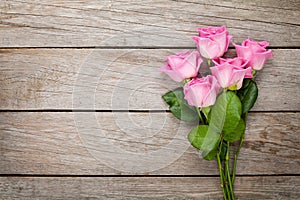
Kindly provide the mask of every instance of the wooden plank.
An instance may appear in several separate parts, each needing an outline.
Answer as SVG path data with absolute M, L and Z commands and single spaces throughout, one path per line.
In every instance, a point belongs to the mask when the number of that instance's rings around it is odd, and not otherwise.
M 0 47 L 42 47 L 113 46 L 124 46 L 179 47 L 194 46 L 191 36 L 196 34 L 196 28 L 201 27 L 226 25 L 231 34 L 235 37 L 234 42 L 240 42 L 250 36 L 258 40 L 269 40 L 272 46 L 300 46 L 300 28 L 299 23 L 300 11 L 300 1 L 289 0 L 284 2 L 268 0 L 269 1 L 254 0 L 250 2 L 216 0 L 212 2 L 204 0 L 180 1 L 163 1 L 157 0 L 146 2 L 138 0 L 132 1 L 116 1 L 104 0 L 100 2 L 96 0 L 83 1 L 37 0 L 28 1 L 14 0 L 6 0 L 0 2 L 1 13 L 0 18 Z
M 0 174 L 43 174 L 47 175 L 68 174 L 101 175 L 138 174 L 145 175 L 149 174 L 158 175 L 214 175 L 218 174 L 216 162 L 209 162 L 199 158 L 199 153 L 188 144 L 187 135 L 193 124 L 181 123 L 169 113 L 145 113 L 99 112 L 95 113 L 91 112 L 1 112 L 0 117 Z M 236 174 L 252 175 L 263 174 L 300 174 L 300 143 L 299 139 L 300 129 L 299 125 L 300 113 L 250 113 L 247 127 L 245 143 L 240 155 Z
M 1 199 L 80 199 L 84 198 L 103 199 L 222 199 L 222 193 L 219 187 L 219 179 L 216 177 L 213 178 L 207 177 L 0 177 L 0 187 Z M 279 176 L 273 177 L 237 177 L 235 188 L 236 199 L 279 199 L 292 200 L 300 198 L 300 178 L 295 176 L 283 177 Z
M 4 110 L 11 109 L 87 109 L 110 110 L 164 110 L 169 109 L 162 100 L 161 95 L 180 86 L 158 70 L 159 67 L 165 64 L 164 58 L 182 50 L 153 50 L 123 49 L 119 50 L 97 49 L 93 50 L 81 49 L 72 50 L 60 49 L 19 49 L 17 50 L 2 50 L 0 54 L 0 109 Z M 298 76 L 300 63 L 298 58 L 300 54 L 300 49 L 274 49 L 275 58 L 268 61 L 263 71 L 257 77 L 260 91 L 257 103 L 253 110 L 260 111 L 274 111 L 278 110 L 293 111 L 300 111 L 300 85 Z

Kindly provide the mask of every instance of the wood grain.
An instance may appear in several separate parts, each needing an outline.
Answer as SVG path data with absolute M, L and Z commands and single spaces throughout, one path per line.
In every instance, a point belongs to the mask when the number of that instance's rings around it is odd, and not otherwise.
M 239 157 L 235 190 L 237 199 L 300 199 L 300 137 L 300 101 L 299 62 L 300 50 L 300 1 L 290 0 L 285 1 L 261 0 L 244 1 L 214 0 L 153 1 L 93 0 L 70 1 L 52 0 L 1 0 L 0 5 L 0 174 L 0 199 L 180 199 L 222 199 L 216 162 L 208 162 L 199 158 L 199 152 L 189 145 L 187 135 L 193 124 L 181 123 L 168 112 L 168 108 L 161 99 L 161 95 L 179 86 L 157 70 L 164 62 L 165 57 L 186 48 L 196 48 L 191 38 L 199 27 L 226 25 L 235 42 L 239 43 L 250 36 L 257 40 L 268 40 L 275 54 L 257 78 L 260 91 L 258 101 L 249 116 L 244 146 Z M 234 56 L 231 50 L 226 56 Z M 45 112 L 52 109 L 56 112 Z
M 35 174 L 52 175 L 61 174 L 84 175 L 120 175 L 124 174 L 157 175 L 218 175 L 217 162 L 208 162 L 199 158 L 199 153 L 188 144 L 187 135 L 193 124 L 181 123 L 169 113 L 130 113 L 77 112 L 73 113 L 67 112 L 1 112 L 0 117 L 0 161 L 0 174 Z M 238 163 L 237 174 L 249 174 L 253 175 L 262 174 L 299 174 L 300 154 L 300 143 L 299 139 L 300 129 L 299 125 L 300 113 L 250 113 L 246 135 L 245 144 L 241 152 Z
M 258 40 L 269 40 L 272 46 L 287 46 L 300 47 L 299 9 L 300 5 L 299 1 L 290 0 L 282 2 L 269 0 L 265 1 L 258 0 L 248 1 L 230 1 L 216 0 L 212 2 L 205 0 L 179 1 L 164 1 L 156 0 L 147 2 L 139 0 L 131 1 L 116 1 L 104 0 L 100 2 L 96 0 L 81 1 L 39 0 L 24 1 L 18 0 L 6 0 L 0 2 L 1 11 L 0 16 L 0 47 L 75 47 L 98 46 L 105 47 L 109 46 L 168 47 L 190 47 L 194 46 L 191 36 L 196 34 L 196 28 L 201 27 L 226 25 L 229 31 L 234 37 L 234 42 L 240 42 L 250 36 Z
M 194 199 L 221 199 L 222 195 L 219 186 L 219 178 L 189 177 L 99 177 L 0 177 L 0 199 L 30 199 L 34 198 L 39 199 L 81 199 L 85 198 L 102 199 Z M 299 177 L 289 176 L 291 177 L 237 177 L 235 190 L 236 198 L 245 200 L 256 199 L 263 199 L 292 200 L 300 198 L 300 181 Z
M 97 49 L 93 50 L 83 49 L 70 50 L 64 49 L 20 49 L 16 50 L 0 50 L 0 109 L 5 110 L 18 109 L 22 110 L 33 109 L 70 109 L 125 110 L 164 110 L 169 109 L 162 100 L 161 95 L 180 86 L 158 70 L 159 67 L 165 64 L 164 58 L 182 50 L 179 49 L 174 50 L 140 50 L 136 49 L 112 50 Z M 300 84 L 298 76 L 300 63 L 298 58 L 300 54 L 300 49 L 276 50 L 274 59 L 269 60 L 263 71 L 259 73 L 257 80 L 259 88 L 259 98 L 253 110 L 258 111 L 300 111 Z

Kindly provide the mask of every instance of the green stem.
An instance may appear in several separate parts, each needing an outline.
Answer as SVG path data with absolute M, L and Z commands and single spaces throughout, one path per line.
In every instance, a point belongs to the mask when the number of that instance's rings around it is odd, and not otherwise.
M 182 87 L 185 87 L 183 86 L 191 80 L 192 79 L 186 78 L 188 79 L 184 79 L 181 83 Z
M 227 196 L 224 186 L 224 180 L 223 173 L 222 164 L 220 159 L 220 155 L 218 153 L 217 155 L 217 159 L 219 170 L 220 178 L 221 186 L 223 193 L 224 200 L 227 200 Z
M 196 108 L 197 111 L 201 122 L 203 123 L 201 124 L 205 124 L 205 123 L 201 114 L 201 108 Z
M 225 187 L 228 197 L 229 200 L 231 200 L 231 196 L 230 191 L 228 186 L 227 175 L 227 171 L 225 166 L 224 173 L 225 174 L 224 177 Z
M 236 153 L 235 152 L 234 161 L 232 176 L 232 184 L 234 185 L 235 180 L 236 168 L 236 167 L 238 156 L 243 145 L 244 141 L 244 134 L 243 134 L 240 140 L 240 143 Z
M 231 200 L 231 197 L 230 192 L 228 186 L 227 178 L 226 167 L 224 170 L 223 182 L 224 180 L 224 186 L 226 190 L 226 194 L 228 195 L 228 199 Z M 219 148 L 219 152 L 218 154 L 220 155 L 222 150 L 223 140 L 223 139 L 221 136 L 221 140 Z M 221 160 L 221 164 L 222 166 L 222 162 Z
M 223 141 L 222 135 L 221 138 L 218 154 L 219 152 L 219 156 L 221 154 Z
M 230 192 L 232 200 L 235 200 L 233 189 L 231 178 L 229 165 L 229 161 L 230 147 L 230 142 L 228 142 L 227 145 L 227 150 L 226 157 L 225 166 L 227 173 L 227 178 L 229 185 Z
M 234 186 L 235 181 L 236 169 L 237 161 L 239 154 L 244 142 L 244 132 L 242 136 L 241 135 L 239 146 L 234 156 L 234 162 L 232 174 L 232 183 Z M 244 115 L 244 121 L 246 122 L 248 118 L 248 113 L 247 111 Z
M 207 59 L 208 68 L 209 67 L 211 67 L 212 61 L 211 59 Z
M 244 118 L 245 124 L 248 118 L 248 113 L 247 111 L 244 115 Z

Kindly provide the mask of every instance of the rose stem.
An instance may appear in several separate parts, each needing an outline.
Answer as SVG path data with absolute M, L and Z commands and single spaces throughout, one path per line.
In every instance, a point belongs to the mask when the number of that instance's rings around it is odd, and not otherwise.
M 204 123 L 201 113 L 201 108 L 196 108 L 197 111 L 201 122 L 202 122 L 203 125 Z
M 224 179 L 223 175 L 222 164 L 221 162 L 219 153 L 217 153 L 217 159 L 219 171 L 220 176 L 221 186 L 223 192 L 223 196 L 225 200 L 227 200 L 227 196 L 224 186 Z
M 232 183 L 234 186 L 235 179 L 236 169 L 237 159 L 240 152 L 241 147 L 242 148 L 244 141 L 244 134 L 243 134 L 240 140 L 240 143 L 236 153 L 235 152 L 234 161 L 232 176 Z
M 230 142 L 227 143 L 227 148 L 226 159 L 225 166 L 227 173 L 227 178 L 229 179 L 227 179 L 229 183 L 229 187 L 232 200 L 234 200 L 235 199 L 233 190 L 232 185 L 232 183 L 230 173 L 229 162 L 230 146 Z
M 227 175 L 226 166 L 224 169 L 224 178 L 225 188 L 227 192 L 228 198 L 229 199 L 231 199 L 231 195 L 228 187 Z M 222 142 L 220 146 L 219 154 L 221 154 L 222 146 Z M 223 137 L 222 140 L 220 141 L 223 141 Z
M 241 136 L 239 146 L 235 154 L 234 158 L 234 162 L 232 176 L 232 184 L 234 185 L 235 180 L 236 168 L 236 167 L 238 156 L 243 145 L 244 141 L 244 134 L 246 133 L 243 133 L 242 138 Z M 244 116 L 244 120 L 246 124 L 246 122 L 248 117 L 248 112 L 246 112 Z

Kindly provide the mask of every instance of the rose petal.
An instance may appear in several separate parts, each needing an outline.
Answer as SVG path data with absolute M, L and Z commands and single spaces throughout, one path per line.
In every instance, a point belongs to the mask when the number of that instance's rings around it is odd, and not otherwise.
M 215 103 L 218 92 L 219 94 L 220 87 L 215 77 L 210 75 L 208 75 L 207 78 L 208 78 L 210 83 L 211 83 L 210 89 L 206 96 L 204 97 L 202 105 L 203 107 L 207 107 L 213 105 Z
M 222 88 L 226 88 L 230 86 L 228 85 L 231 79 L 232 72 L 232 68 L 229 64 L 225 63 L 224 64 L 213 67 L 210 68 L 213 76 L 215 76 L 219 83 Z
M 217 57 L 219 57 L 223 55 L 225 51 L 227 44 L 227 36 L 225 30 L 224 32 L 214 35 L 210 36 L 211 39 L 216 42 L 219 46 L 219 52 L 217 53 Z
M 238 57 L 242 57 L 248 60 L 250 60 L 252 57 L 252 52 L 250 48 L 246 46 L 242 46 L 234 44 L 236 51 Z
M 218 57 L 220 56 L 218 56 L 220 53 L 220 49 L 218 43 L 210 39 L 206 38 L 199 38 L 198 47 L 201 55 L 206 58 L 211 59 Z
M 190 53 L 190 55 L 189 55 L 185 58 L 181 64 L 181 67 L 174 70 L 181 74 L 184 74 L 185 77 L 193 77 L 197 76 L 200 66 L 200 65 L 202 61 L 198 52 L 194 51 L 195 52 Z
M 250 65 L 251 65 L 253 69 L 257 70 L 261 70 L 263 67 L 265 63 L 268 58 L 273 57 L 273 54 L 271 50 L 268 50 L 268 51 L 261 53 L 254 53 L 254 55 L 252 59 L 251 61 L 250 59 Z
M 170 68 L 170 66 L 166 65 L 164 66 L 163 66 L 159 69 L 160 71 L 165 73 L 172 79 L 178 82 L 180 82 L 184 80 L 184 77 L 181 76 Z
M 243 80 L 247 71 L 247 69 L 243 69 L 235 68 L 234 67 L 231 79 L 228 85 L 228 87 L 230 87 L 236 84 L 237 86 L 237 90 L 241 88 L 243 83 Z

